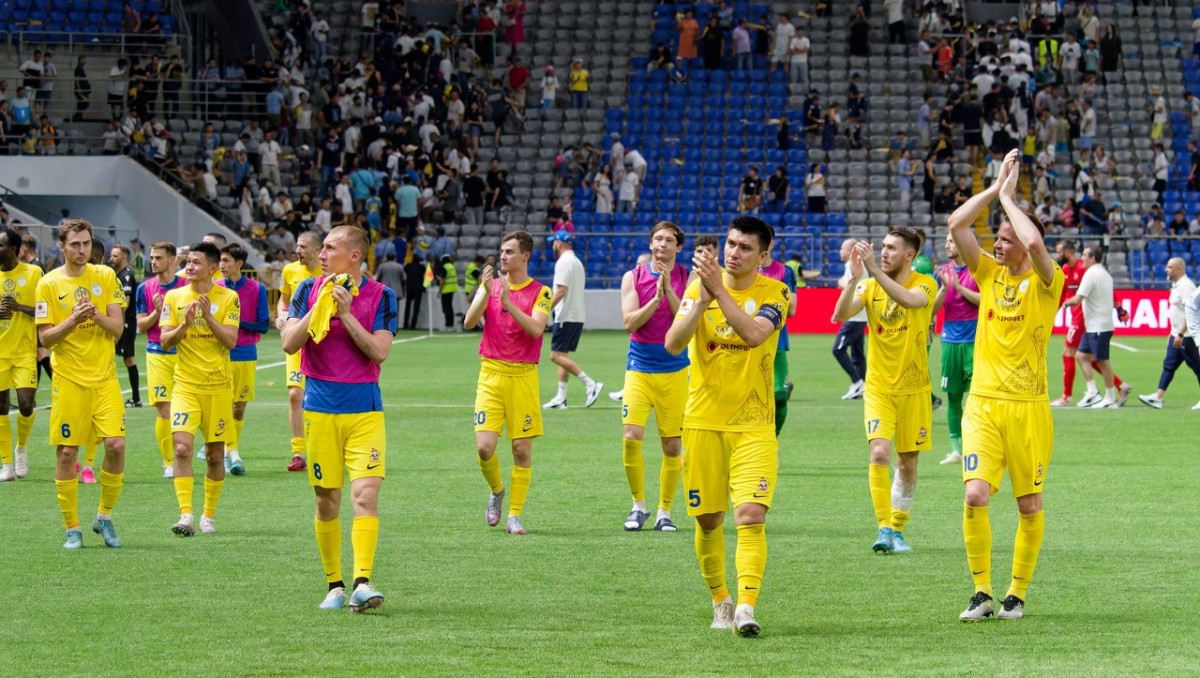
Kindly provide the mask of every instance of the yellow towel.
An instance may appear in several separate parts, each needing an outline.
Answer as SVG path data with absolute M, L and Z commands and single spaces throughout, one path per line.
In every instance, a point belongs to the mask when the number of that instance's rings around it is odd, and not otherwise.
M 338 274 L 326 280 L 318 294 L 318 298 L 311 311 L 310 323 L 308 334 L 314 343 L 320 343 L 329 332 L 330 322 L 336 311 L 336 303 L 332 296 L 332 286 L 336 284 L 350 291 L 354 296 L 358 296 L 359 291 L 348 274 Z

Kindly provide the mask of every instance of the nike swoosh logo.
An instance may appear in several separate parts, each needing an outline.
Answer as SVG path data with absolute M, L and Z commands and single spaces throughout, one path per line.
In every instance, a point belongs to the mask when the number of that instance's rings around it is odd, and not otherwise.
M 1035 487 L 1040 486 L 1044 481 L 1044 480 L 1042 481 L 1036 481 L 1033 483 Z
M 221 437 L 219 436 L 223 435 L 223 430 L 222 432 L 218 432 L 214 434 L 214 437 Z
M 366 469 L 369 470 L 374 470 L 374 469 L 379 467 L 380 465 L 381 464 L 376 464 L 374 465 L 367 465 Z
M 983 573 L 987 571 L 985 570 L 983 571 L 973 571 L 973 575 L 978 575 Z
M 334 573 L 332 572 L 327 572 L 325 576 L 328 578 L 329 577 L 333 576 Z
M 529 432 L 532 428 L 532 426 L 528 427 L 524 427 L 522 430 L 522 432 Z
M 754 493 L 752 496 L 757 499 L 758 498 L 764 498 L 768 496 L 769 495 L 764 494 Z

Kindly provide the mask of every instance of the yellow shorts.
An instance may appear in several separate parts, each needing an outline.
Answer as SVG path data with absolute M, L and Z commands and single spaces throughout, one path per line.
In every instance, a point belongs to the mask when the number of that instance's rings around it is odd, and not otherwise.
M 227 442 L 226 432 L 231 430 L 232 414 L 232 395 L 227 392 L 211 394 L 203 394 L 175 391 L 171 400 L 171 433 L 181 432 L 192 433 L 199 430 L 206 444 Z
M 901 395 L 875 395 L 868 391 L 864 395 L 864 415 L 866 436 L 868 441 L 876 439 L 895 439 L 894 449 L 898 452 L 927 451 L 931 449 L 932 409 L 930 392 Z
M 286 356 L 286 386 L 289 388 L 294 387 L 298 387 L 302 389 L 305 387 L 305 378 L 301 371 L 301 352 Z
M 50 421 L 49 444 L 55 446 L 77 446 L 91 444 L 98 440 L 125 436 L 125 412 L 119 382 L 114 378 L 97 388 L 80 386 L 56 374 L 53 382 Z
M 232 361 L 231 366 L 233 381 L 233 402 L 250 402 L 255 400 L 255 382 L 257 365 L 256 361 Z
M 1048 401 L 1019 401 L 989 398 L 972 394 L 968 399 L 963 418 L 963 480 L 981 479 L 989 482 L 993 495 L 998 490 L 1007 465 L 1014 498 L 1042 492 L 1052 453 L 1054 426 Z
M 36 389 L 38 384 L 37 379 L 37 357 L 35 353 L 24 356 L 0 358 L 0 391 L 5 391 L 11 388 L 20 389 Z
M 383 412 L 340 414 L 304 411 L 304 427 L 308 461 L 308 473 L 310 485 L 326 488 L 343 488 L 345 475 L 347 471 L 351 482 L 364 477 L 385 477 L 386 437 Z
M 150 405 L 155 405 L 163 402 L 168 403 L 172 400 L 175 367 L 177 363 L 177 355 L 157 354 L 148 352 L 146 356 L 147 366 L 147 380 L 148 400 Z
M 731 499 L 735 508 L 744 503 L 758 503 L 769 507 L 775 490 L 778 462 L 778 443 L 773 431 L 733 432 L 692 429 L 684 429 L 682 435 L 683 457 L 683 483 L 687 498 L 687 515 L 692 516 L 728 511 Z
M 474 409 L 475 432 L 488 431 L 500 434 L 503 428 L 507 426 L 507 437 L 511 440 L 543 436 L 543 428 L 538 387 L 538 373 L 536 369 L 518 374 L 503 374 L 487 370 L 480 370 Z
M 648 373 L 627 371 L 625 375 L 622 411 L 622 424 L 639 426 L 644 428 L 651 410 L 655 411 L 658 433 L 661 438 L 679 437 L 682 432 L 683 411 L 687 401 L 688 371 L 684 369 L 669 373 Z

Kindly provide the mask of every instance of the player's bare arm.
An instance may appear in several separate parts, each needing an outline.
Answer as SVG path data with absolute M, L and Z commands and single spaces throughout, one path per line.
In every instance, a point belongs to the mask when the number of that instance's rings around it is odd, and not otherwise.
M 150 311 L 136 315 L 136 325 L 139 332 L 145 333 L 154 326 L 161 314 L 163 295 L 159 294 L 154 297 L 153 304 Z
M 38 325 L 39 337 L 44 347 L 50 349 L 69 335 L 77 327 L 85 322 L 94 318 L 97 308 L 86 299 L 80 299 L 74 307 L 71 315 L 59 325 Z
M 283 349 L 289 355 L 297 354 L 307 341 L 309 337 L 308 333 L 311 315 L 311 308 L 302 318 L 286 318 L 286 322 L 281 331 L 281 337 Z
M 846 285 L 842 289 L 834 309 L 833 322 L 845 322 L 859 313 L 864 307 L 864 302 L 855 295 L 856 282 L 864 276 L 864 268 L 862 260 L 856 249 L 852 249 L 848 264 L 850 268 L 851 278 L 850 282 Z
M 677 313 L 680 303 L 680 299 L 676 294 L 671 283 L 671 278 L 673 265 L 659 266 L 656 261 L 651 264 L 660 270 L 660 285 L 663 291 L 663 295 L 670 307 L 672 314 Z
M 491 292 L 494 275 L 493 266 L 487 265 L 482 271 L 477 291 L 464 317 L 464 327 L 469 330 L 476 328 L 484 314 Z
M 1044 243 L 1044 239 L 1034 223 L 1016 203 L 1016 193 L 1019 182 L 1019 167 L 1014 165 L 1006 176 L 1000 192 L 1000 203 L 1020 242 L 1026 248 L 1032 267 L 1044 284 L 1050 285 L 1054 278 L 1054 262 Z
M 659 308 L 664 298 L 664 294 L 661 276 L 654 296 L 643 305 L 639 305 L 639 298 L 634 283 L 632 270 L 623 275 L 621 286 L 621 295 L 623 322 L 626 332 L 635 332 L 645 324 Z
M 387 329 L 368 332 L 351 312 L 350 308 L 353 297 L 351 292 L 340 286 L 335 285 L 332 290 L 333 299 L 337 305 L 338 313 L 344 327 L 348 332 L 357 347 L 370 359 L 376 364 L 382 364 L 389 356 L 393 335 Z
M 1015 148 L 1005 156 L 995 182 L 985 190 L 971 197 L 951 214 L 948 220 L 948 224 L 957 249 L 970 271 L 974 272 L 978 264 L 981 251 L 974 230 L 974 223 L 981 213 L 999 194 L 1002 185 L 1019 161 L 1018 152 Z
M 191 302 L 185 311 L 184 322 L 178 326 L 164 325 L 160 326 L 160 343 L 164 350 L 170 350 L 176 347 L 182 340 L 186 333 L 187 329 L 194 321 L 198 311 L 198 302 Z
M 882 271 L 875 258 L 873 244 L 861 241 L 855 245 L 855 251 L 859 256 L 868 274 L 872 276 L 889 297 L 896 301 L 899 306 L 908 309 L 926 307 L 929 303 L 928 297 L 918 289 L 909 289 Z
M 20 304 L 14 296 L 4 296 L 0 302 L 0 318 L 11 318 L 14 313 L 24 313 L 30 316 L 34 316 L 34 307 L 31 305 Z

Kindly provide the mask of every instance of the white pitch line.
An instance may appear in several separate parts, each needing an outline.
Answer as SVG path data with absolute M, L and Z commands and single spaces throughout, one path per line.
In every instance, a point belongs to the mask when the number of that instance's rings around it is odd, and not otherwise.
M 1123 349 L 1127 351 L 1137 353 L 1141 351 L 1134 347 L 1123 344 L 1115 341 L 1111 341 L 1110 343 L 1112 347 L 1113 346 Z

